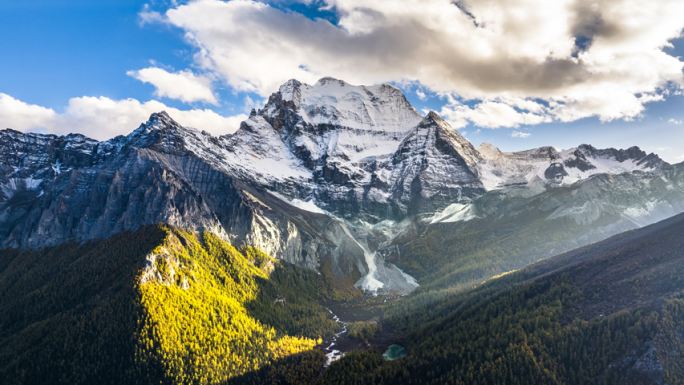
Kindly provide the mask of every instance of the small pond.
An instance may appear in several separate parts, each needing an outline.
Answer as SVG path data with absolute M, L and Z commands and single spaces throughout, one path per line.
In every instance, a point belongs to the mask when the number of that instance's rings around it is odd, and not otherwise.
M 406 350 L 403 346 L 397 345 L 391 345 L 383 355 L 383 356 L 387 361 L 391 361 L 402 358 L 402 357 L 406 356 Z

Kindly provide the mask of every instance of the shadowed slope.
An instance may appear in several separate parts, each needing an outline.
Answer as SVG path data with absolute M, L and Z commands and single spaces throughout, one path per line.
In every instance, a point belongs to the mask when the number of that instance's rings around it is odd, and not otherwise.
M 401 299 L 390 313 L 394 315 L 390 320 L 406 334 L 407 358 L 387 363 L 374 351 L 350 355 L 331 365 L 321 382 L 328 383 L 350 382 L 388 384 L 399 382 L 425 384 L 453 383 L 540 384 L 680 384 L 684 379 L 684 293 L 684 241 L 681 236 L 684 231 L 684 214 L 647 227 L 623 233 L 607 240 L 560 255 L 484 283 L 475 289 L 445 298 L 431 306 L 405 313 L 401 309 Z M 351 370 L 360 364 L 366 369 L 359 371 Z

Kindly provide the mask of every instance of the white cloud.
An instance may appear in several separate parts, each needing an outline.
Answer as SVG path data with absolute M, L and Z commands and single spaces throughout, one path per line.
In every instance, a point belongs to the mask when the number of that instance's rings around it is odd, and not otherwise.
M 218 101 L 213 93 L 211 86 L 211 80 L 203 76 L 196 75 L 189 70 L 185 70 L 174 73 L 170 73 L 163 69 L 154 67 L 147 68 L 135 71 L 128 71 L 127 75 L 135 78 L 143 82 L 152 84 L 156 89 L 155 94 L 159 97 L 166 97 L 179 100 L 186 103 L 190 103 L 200 101 L 217 105 Z
M 518 138 L 527 138 L 532 135 L 531 134 L 531 133 L 520 132 L 518 131 L 514 131 L 511 133 L 511 137 Z
M 161 23 L 165 22 L 165 17 L 158 12 L 149 10 L 149 7 L 145 7 L 143 11 L 139 13 L 139 25 L 142 26 L 149 24 Z
M 547 108 L 539 104 L 528 100 L 511 98 L 498 98 L 481 102 L 472 107 L 463 104 L 451 95 L 447 94 L 446 97 L 447 101 L 446 105 L 442 107 L 440 114 L 453 126 L 457 128 L 466 126 L 470 122 L 476 126 L 485 128 L 518 127 L 521 125 L 533 125 L 553 121 L 552 116 L 548 113 Z
M 250 111 L 249 110 L 253 109 L 257 110 L 263 108 L 264 106 L 267 102 L 267 100 L 262 100 L 260 99 L 254 100 L 248 95 L 244 97 L 244 110 Z
M 424 101 L 427 100 L 427 96 L 426 95 L 422 90 L 418 89 L 416 90 L 416 94 L 420 100 Z
M 57 119 L 58 115 L 54 110 L 40 106 L 28 104 L 13 98 L 6 94 L 0 92 L 0 128 L 12 128 L 20 131 L 24 131 L 47 126 Z
M 668 122 L 669 123 L 677 125 L 681 124 L 684 122 L 681 120 L 669 119 Z
M 339 26 L 322 19 L 311 20 L 297 13 L 280 11 L 266 4 L 247 0 L 195 0 L 169 10 L 165 15 L 167 22 L 184 30 L 188 41 L 197 47 L 196 65 L 213 73 L 237 91 L 256 92 L 265 97 L 290 77 L 310 83 L 327 74 L 359 85 L 383 82 L 417 82 L 429 91 L 451 95 L 454 100 L 481 100 L 473 109 L 462 105 L 451 105 L 453 121 L 493 127 L 506 127 L 550 121 L 571 121 L 595 115 L 604 121 L 639 118 L 646 103 L 661 100 L 668 90 L 684 86 L 683 62 L 663 51 L 684 27 L 684 2 L 677 0 L 644 1 L 638 0 L 563 0 L 550 3 L 545 0 L 461 0 L 456 4 L 451 0 L 324 0 L 321 4 L 335 11 L 340 18 Z M 496 114 L 494 118 L 484 117 L 490 113 Z
M 157 101 L 150 101 L 142 103 L 134 99 L 113 100 L 105 97 L 83 97 L 70 99 L 64 113 L 60 114 L 51 109 L 25 103 L 4 94 L 0 94 L 0 125 L 4 128 L 11 128 L 21 131 L 38 131 L 60 135 L 71 133 L 79 133 L 95 139 L 102 140 L 108 139 L 118 135 L 126 135 L 135 129 L 140 123 L 145 122 L 152 113 L 164 110 L 168 112 L 170 116 L 183 125 L 197 128 L 211 133 L 215 135 L 222 135 L 234 132 L 239 128 L 240 122 L 246 119 L 246 115 L 224 117 L 210 110 L 180 110 L 169 107 Z

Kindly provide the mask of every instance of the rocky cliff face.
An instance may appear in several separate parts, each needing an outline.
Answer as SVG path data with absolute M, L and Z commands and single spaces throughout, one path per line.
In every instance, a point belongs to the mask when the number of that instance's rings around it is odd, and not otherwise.
M 76 134 L 60 137 L 7 130 L 0 131 L 0 241 L 3 247 L 39 247 L 74 240 L 104 238 L 124 230 L 133 230 L 150 223 L 165 222 L 179 227 L 211 231 L 235 244 L 255 245 L 272 255 L 311 269 L 320 269 L 322 260 L 330 260 L 334 275 L 358 278 L 357 284 L 370 292 L 409 291 L 416 287 L 416 281 L 383 258 L 389 251 L 418 237 L 429 225 L 468 222 L 472 219 L 496 215 L 514 215 L 522 199 L 544 196 L 555 217 L 572 217 L 580 223 L 595 221 L 607 213 L 623 218 L 605 233 L 646 223 L 684 210 L 680 166 L 674 167 L 636 148 L 599 150 L 589 146 L 560 151 L 550 147 L 515 153 L 503 153 L 489 143 L 475 148 L 433 112 L 421 117 L 398 89 L 390 85 L 356 86 L 326 77 L 312 86 L 292 80 L 280 87 L 261 111 L 254 111 L 235 134 L 217 138 L 202 131 L 181 126 L 162 111 L 131 133 L 101 143 Z

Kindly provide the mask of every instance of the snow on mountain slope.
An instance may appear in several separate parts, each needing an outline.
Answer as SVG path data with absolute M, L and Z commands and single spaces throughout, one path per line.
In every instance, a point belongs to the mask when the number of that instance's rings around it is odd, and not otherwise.
M 528 183 L 538 178 L 556 185 L 564 185 L 571 184 L 598 174 L 619 174 L 627 172 L 640 171 L 646 172 L 670 167 L 655 154 L 647 154 L 636 147 L 632 147 L 626 150 L 607 149 L 599 150 L 589 145 L 581 145 L 577 148 L 561 150 L 551 147 L 543 147 L 527 151 L 504 153 L 494 146 L 488 143 L 484 143 L 476 149 L 484 160 L 478 168 L 482 182 L 489 191 L 501 188 L 508 185 L 523 184 Z
M 547 219 L 569 218 L 581 225 L 593 224 L 606 216 L 612 216 L 617 219 L 605 226 L 609 229 L 618 225 L 624 228 L 633 228 L 648 225 L 680 213 L 684 210 L 684 182 L 681 167 L 675 167 L 654 175 L 626 172 L 618 175 L 598 174 L 580 184 L 573 194 L 565 199 L 553 212 Z
M 271 126 L 261 116 L 252 116 L 247 120 L 243 122 L 240 130 L 230 137 L 222 137 L 220 143 L 224 149 L 222 166 L 242 175 L 257 178 L 261 177 L 281 181 L 291 178 L 300 182 L 312 179 L 312 173 L 291 153 Z
M 416 214 L 422 211 L 431 210 L 484 193 L 484 190 L 475 170 L 480 158 L 475 148 L 435 113 L 431 111 L 405 138 L 394 155 L 390 164 L 391 172 L 388 182 L 393 184 L 392 194 L 398 201 L 410 206 L 408 212 Z
M 277 192 L 273 191 L 267 191 L 272 195 L 281 200 L 293 206 L 306 211 L 314 213 L 322 214 L 326 214 L 326 212 L 317 207 L 313 201 L 303 201 L 299 199 L 291 199 Z
M 443 210 L 435 214 L 430 220 L 430 224 L 439 223 L 443 223 L 456 222 L 467 221 L 478 217 L 472 213 L 472 206 L 458 203 L 455 203 L 448 206 Z
M 304 122 L 312 126 L 321 125 L 329 125 L 343 127 L 354 130 L 364 130 L 405 133 L 422 119 L 421 115 L 410 105 L 401 91 L 396 87 L 386 84 L 371 86 L 353 86 L 343 81 L 328 77 L 324 77 L 313 85 L 308 85 L 293 79 L 281 86 L 277 96 L 272 96 L 263 111 L 264 116 L 271 118 L 277 117 L 280 112 L 280 103 L 274 101 L 279 100 L 285 103 L 291 103 L 291 108 L 297 111 Z
M 252 113 L 234 134 L 216 138 L 202 131 L 180 125 L 164 112 L 157 113 L 130 134 L 101 143 L 76 134 L 62 137 L 0 130 L 0 240 L 4 246 L 35 247 L 67 241 L 107 237 L 119 231 L 136 229 L 148 223 L 165 222 L 198 230 L 210 230 L 236 244 L 256 245 L 274 256 L 316 270 L 324 259 L 330 259 L 335 276 L 360 277 L 356 284 L 371 292 L 409 291 L 417 286 L 415 280 L 384 259 L 399 238 L 408 243 L 429 226 L 462 226 L 485 219 L 513 217 L 538 206 L 534 197 L 541 197 L 550 218 L 570 218 L 580 225 L 593 223 L 604 214 L 621 218 L 605 233 L 642 224 L 683 210 L 682 175 L 657 157 L 635 148 L 599 150 L 587 145 L 563 151 L 548 147 L 506 154 L 487 143 L 476 149 L 433 111 L 423 118 L 408 102 L 399 89 L 390 85 L 356 86 L 325 77 L 312 86 L 291 79 L 272 95 L 263 109 Z M 553 190 L 572 187 L 573 193 Z
M 322 169 L 328 159 L 342 162 L 355 163 L 371 157 L 376 157 L 393 153 L 407 132 L 421 120 L 422 116 L 413 108 L 399 89 L 393 86 L 385 84 L 374 86 L 353 86 L 343 81 L 329 78 L 323 78 L 313 85 L 308 85 L 292 79 L 282 86 L 279 91 L 271 95 L 267 104 L 258 114 L 264 117 L 281 135 L 282 139 L 291 147 L 292 152 L 305 162 L 310 169 Z

